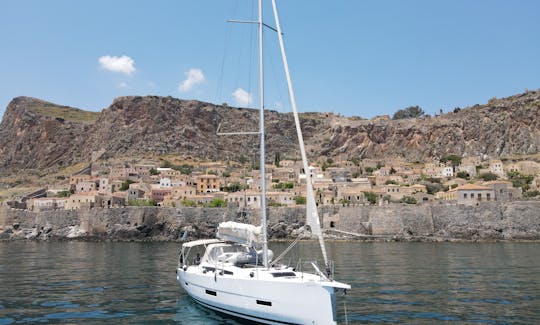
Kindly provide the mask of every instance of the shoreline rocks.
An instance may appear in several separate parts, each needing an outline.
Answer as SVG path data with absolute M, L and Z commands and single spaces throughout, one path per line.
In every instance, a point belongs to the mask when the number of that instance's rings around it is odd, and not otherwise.
M 540 201 L 516 201 L 512 202 L 487 202 L 476 206 L 444 205 L 409 206 L 405 205 L 342 207 L 338 206 L 323 206 L 319 211 L 325 235 L 329 240 L 430 242 L 455 241 L 475 242 L 480 241 L 540 241 Z M 219 222 L 230 220 L 255 224 L 260 224 L 258 209 L 216 208 L 180 208 L 132 207 L 105 209 L 90 209 L 70 211 L 61 210 L 35 213 L 30 211 L 10 209 L 2 205 L 0 209 L 0 241 L 19 240 L 35 240 L 40 241 L 61 240 L 116 241 L 177 241 L 186 233 L 186 240 L 214 237 Z M 294 240 L 304 229 L 305 212 L 303 208 L 280 208 L 268 208 L 268 234 L 270 240 Z

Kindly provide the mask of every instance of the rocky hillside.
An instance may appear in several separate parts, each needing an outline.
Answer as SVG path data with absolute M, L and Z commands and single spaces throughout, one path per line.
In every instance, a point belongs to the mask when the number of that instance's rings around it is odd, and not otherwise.
M 26 169 L 52 169 L 90 160 L 92 152 L 104 149 L 108 157 L 152 157 L 163 154 L 177 154 L 183 157 L 194 157 L 206 159 L 237 160 L 242 156 L 252 160 L 256 155 L 258 141 L 255 136 L 220 136 L 215 133 L 221 125 L 221 132 L 258 130 L 258 114 L 256 110 L 215 105 L 203 102 L 182 100 L 169 97 L 123 97 L 115 99 L 111 106 L 99 113 L 95 113 L 49 103 L 38 99 L 23 97 L 14 98 L 7 108 L 0 126 L 0 175 Z M 422 160 L 447 154 L 470 155 L 485 154 L 495 157 L 538 153 L 540 148 L 540 91 L 532 91 L 503 99 L 495 99 L 484 105 L 478 105 L 437 117 L 401 120 L 348 118 L 328 113 L 305 113 L 301 117 L 308 154 L 313 157 L 342 155 L 346 157 L 377 158 L 400 156 L 408 160 Z M 272 159 L 277 151 L 283 156 L 298 156 L 293 116 L 269 110 L 266 114 L 267 136 L 267 159 Z

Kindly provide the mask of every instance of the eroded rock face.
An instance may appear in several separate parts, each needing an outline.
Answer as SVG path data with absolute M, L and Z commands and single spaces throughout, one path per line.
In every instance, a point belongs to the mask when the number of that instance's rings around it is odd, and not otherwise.
M 254 131 L 258 130 L 258 110 L 215 105 L 198 101 L 176 99 L 171 97 L 117 97 L 111 106 L 98 113 L 88 112 L 27 97 L 17 97 L 8 105 L 0 127 L 0 173 L 7 174 L 14 170 L 55 168 L 81 162 L 89 162 L 92 152 L 104 149 L 108 157 L 144 157 L 162 154 L 175 154 L 206 159 L 237 160 L 242 156 L 251 159 L 258 148 L 258 138 L 254 136 L 219 136 L 215 132 Z M 300 116 L 309 155 L 313 158 L 323 155 L 381 159 L 400 156 L 410 161 L 427 159 L 452 154 L 471 156 L 485 154 L 491 157 L 537 153 L 540 148 L 540 91 L 531 91 L 523 94 L 491 101 L 485 105 L 478 105 L 437 117 L 399 120 L 379 119 L 367 120 L 355 117 L 350 118 L 328 113 L 307 113 Z M 265 116 L 267 139 L 267 160 L 272 160 L 275 154 L 295 156 L 297 151 L 297 141 L 292 115 L 268 110 Z

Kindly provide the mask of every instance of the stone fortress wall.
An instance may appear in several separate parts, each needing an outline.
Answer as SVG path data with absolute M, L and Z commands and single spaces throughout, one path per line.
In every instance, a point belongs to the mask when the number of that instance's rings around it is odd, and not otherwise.
M 326 236 L 333 239 L 388 240 L 416 240 L 437 241 L 470 240 L 474 241 L 491 240 L 540 240 L 540 201 L 516 201 L 503 203 L 497 202 L 488 202 L 473 206 L 457 205 L 432 205 L 418 206 L 400 205 L 345 207 L 341 206 L 323 207 L 319 210 Z M 28 239 L 41 240 L 62 240 L 66 239 L 99 240 L 176 241 L 186 232 L 187 239 L 204 238 L 213 238 L 219 222 L 231 220 L 259 224 L 259 211 L 255 209 L 242 210 L 235 208 L 185 208 L 131 207 L 104 209 L 99 208 L 70 211 L 62 210 L 35 213 L 23 210 L 10 209 L 0 205 L 0 240 Z M 269 239 L 292 239 L 302 232 L 305 218 L 305 208 L 296 208 L 281 207 L 268 209 Z

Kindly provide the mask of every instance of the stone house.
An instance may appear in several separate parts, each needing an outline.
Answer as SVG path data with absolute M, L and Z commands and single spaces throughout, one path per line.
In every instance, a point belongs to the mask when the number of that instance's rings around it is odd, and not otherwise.
M 219 177 L 215 175 L 209 174 L 205 174 L 207 175 L 199 175 L 196 179 L 196 184 L 197 192 L 198 194 L 205 193 L 217 192 L 220 191 L 221 182 Z
M 493 189 L 489 187 L 475 184 L 466 184 L 456 188 L 452 190 L 456 193 L 455 197 L 458 204 L 464 204 L 469 205 L 479 203 L 477 202 L 494 201 L 495 199 L 495 194 Z
M 95 179 L 91 179 L 93 180 L 82 181 L 78 182 L 75 187 L 75 192 L 78 193 L 89 192 L 96 191 L 98 188 L 99 184 L 99 180 Z
M 532 161 L 520 161 L 518 162 L 512 163 L 505 166 L 505 171 L 508 172 L 518 172 L 523 175 L 533 176 L 538 175 L 540 174 L 540 163 L 539 163 Z
M 279 182 L 296 182 L 298 176 L 294 168 L 288 167 L 280 167 L 278 168 L 273 168 L 272 173 L 272 179 L 277 179 L 281 181 Z
M 94 179 L 94 177 L 90 175 L 82 174 L 80 175 L 74 175 L 70 176 L 70 180 L 69 184 L 75 188 L 75 184 L 76 185 L 80 182 L 85 181 L 89 181 Z
M 224 200 L 226 201 L 228 205 L 239 207 L 261 207 L 261 193 L 253 191 L 240 191 L 238 192 L 228 193 L 224 196 Z
M 511 182 L 505 181 L 489 181 L 482 184 L 494 190 L 494 196 L 496 201 L 512 201 L 520 199 L 522 197 L 522 193 L 521 188 L 514 188 Z
M 342 202 L 346 201 L 353 205 L 364 204 L 366 201 L 364 193 L 365 191 L 362 187 L 346 187 L 344 186 L 337 189 L 337 196 L 335 202 L 336 204 Z
M 506 178 L 506 175 L 504 170 L 504 166 L 501 160 L 493 160 L 489 161 L 489 171 L 494 174 L 501 178 Z
M 110 173 L 109 176 L 111 179 L 118 180 L 129 180 L 127 179 L 134 181 L 138 180 L 139 176 L 137 171 L 135 168 L 131 167 L 115 167 L 110 169 Z
M 477 175 L 477 171 L 476 166 L 478 165 L 470 164 L 464 164 L 463 162 L 458 166 L 456 168 L 456 172 L 464 172 L 468 174 L 469 174 L 470 177 L 476 177 Z
M 130 184 L 130 186 L 128 190 L 127 191 L 127 198 L 128 202 L 131 200 L 135 200 L 137 199 L 144 198 L 145 191 L 140 188 L 137 186 L 131 186 L 136 184 Z
M 165 198 L 171 194 L 172 190 L 171 188 L 152 188 L 151 191 L 151 199 L 157 202 L 162 202 Z
M 271 192 L 266 192 L 267 203 L 268 205 L 274 203 L 281 204 L 279 205 L 291 206 L 295 204 L 295 198 L 293 194 L 289 192 L 281 191 L 269 191 Z
M 127 192 L 117 192 L 113 193 L 100 193 L 99 196 L 99 202 L 98 200 L 99 205 L 95 204 L 96 208 L 98 206 L 104 208 L 118 207 L 122 207 L 126 205 Z
M 441 164 L 437 162 L 438 163 L 427 163 L 425 164 L 423 170 L 422 168 L 422 173 L 428 177 L 433 178 L 440 178 L 441 176 L 441 167 L 445 167 L 444 164 Z
M 83 193 L 77 193 L 72 195 L 68 198 L 66 200 L 64 208 L 67 210 L 75 210 L 83 208 L 92 208 L 95 206 L 101 206 L 100 199 L 97 192 L 87 192 Z
M 28 210 L 36 212 L 49 211 L 61 209 L 64 209 L 67 198 L 47 197 L 43 198 L 36 198 L 28 200 L 27 202 Z
M 332 182 L 337 183 L 341 183 L 350 182 L 352 177 L 351 174 L 350 169 L 346 168 L 330 167 L 328 167 L 325 172 L 324 175 L 328 178 L 332 179 Z
M 450 178 L 448 177 L 453 177 L 454 173 L 453 168 L 452 166 L 444 166 L 440 168 L 440 173 L 441 177 Z

